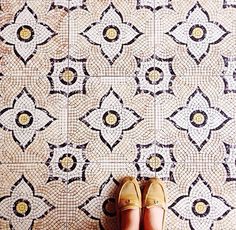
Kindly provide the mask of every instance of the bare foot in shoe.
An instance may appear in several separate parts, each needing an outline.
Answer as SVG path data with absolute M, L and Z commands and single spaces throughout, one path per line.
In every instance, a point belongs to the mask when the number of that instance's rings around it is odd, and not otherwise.
M 163 230 L 163 216 L 164 212 L 163 208 L 157 207 L 158 206 L 150 208 L 146 208 L 145 207 L 143 220 L 144 230 Z
M 164 228 L 164 224 L 166 212 L 165 207 L 166 209 L 166 198 L 165 187 L 164 182 L 157 178 L 151 178 L 147 183 L 144 188 L 143 195 L 143 208 L 144 213 L 143 220 L 144 230 L 163 230 Z
M 139 230 L 140 220 L 140 210 L 138 209 L 130 209 L 122 211 L 121 212 L 121 229 L 124 230 Z
M 120 184 L 117 195 L 116 202 L 116 206 L 117 216 L 118 226 L 119 230 L 139 230 L 140 223 L 141 209 L 142 206 L 141 201 L 141 191 L 138 183 L 136 179 L 132 177 L 125 177 Z

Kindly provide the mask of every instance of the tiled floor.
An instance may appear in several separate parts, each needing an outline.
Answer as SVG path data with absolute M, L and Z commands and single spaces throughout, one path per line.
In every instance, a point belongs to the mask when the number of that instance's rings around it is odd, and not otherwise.
M 236 60 L 236 0 L 127 0 L 42 0 L 0 0 L 0 185 L 0 229 L 26 230 L 30 229 L 45 230 L 83 230 L 92 229 L 116 230 L 116 222 L 114 204 L 115 191 L 121 178 L 127 175 L 136 176 L 142 186 L 148 178 L 156 176 L 165 180 L 169 196 L 168 201 L 167 230 L 236 230 Z

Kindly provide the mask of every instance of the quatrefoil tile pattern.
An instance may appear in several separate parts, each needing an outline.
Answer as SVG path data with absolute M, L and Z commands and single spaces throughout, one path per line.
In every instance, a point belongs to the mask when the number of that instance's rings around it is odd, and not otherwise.
M 236 230 L 236 55 L 236 32 L 235 28 L 236 0 L 191 0 L 187 1 L 173 0 L 46 0 L 42 1 L 28 0 L 0 0 L 0 205 L 0 229 L 9 230 L 52 230 L 56 229 L 69 230 L 118 230 L 115 203 L 116 191 L 122 178 L 126 176 L 134 176 L 142 187 L 150 177 L 158 177 L 166 183 L 168 197 L 167 210 L 166 230 Z

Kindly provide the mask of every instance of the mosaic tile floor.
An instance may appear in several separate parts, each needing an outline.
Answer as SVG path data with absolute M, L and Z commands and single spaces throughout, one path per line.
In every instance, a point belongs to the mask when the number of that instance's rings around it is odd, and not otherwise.
M 236 72 L 236 0 L 187 0 L 95 0 L 0 0 L 0 219 L 0 230 L 26 230 L 30 229 L 45 230 L 84 230 L 91 229 L 116 230 L 116 221 L 114 207 L 114 197 L 117 186 L 122 177 L 128 175 L 137 177 L 142 186 L 148 178 L 157 176 L 166 182 L 169 196 L 168 201 L 167 230 L 236 230 Z

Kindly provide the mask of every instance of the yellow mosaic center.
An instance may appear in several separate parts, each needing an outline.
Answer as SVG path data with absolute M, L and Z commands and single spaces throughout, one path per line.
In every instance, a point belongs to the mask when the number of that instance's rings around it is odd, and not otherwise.
M 194 28 L 192 32 L 192 36 L 197 39 L 199 39 L 203 37 L 204 36 L 204 32 L 202 28 L 201 27 L 197 27 L 195 28 Z
M 107 30 L 105 34 L 108 39 L 113 40 L 117 38 L 118 34 L 116 29 L 114 28 L 111 28 L 107 29 Z
M 74 162 L 72 158 L 68 156 L 65 157 L 60 161 L 63 168 L 70 169 L 73 165 Z
M 158 81 L 161 77 L 161 73 L 160 72 L 156 70 L 153 70 L 149 72 L 148 77 L 151 81 Z
M 106 117 L 105 118 L 106 123 L 110 125 L 113 125 L 117 123 L 117 119 L 118 120 L 116 115 L 112 113 L 108 113 Z
M 28 208 L 27 202 L 26 204 L 24 201 L 19 202 L 16 206 L 16 211 L 21 214 L 25 214 L 27 212 Z
M 202 214 L 206 212 L 207 208 L 206 204 L 202 202 L 198 202 L 197 204 L 196 202 L 195 208 L 196 212 L 200 214 Z
M 22 113 L 19 117 L 18 119 L 20 124 L 25 125 L 27 125 L 30 121 L 30 116 L 28 114 L 24 113 Z
M 25 28 L 27 27 L 22 27 L 19 34 L 22 39 L 27 40 L 32 36 L 32 34 L 30 30 L 31 29 Z
M 67 70 L 65 71 L 64 71 L 62 75 L 62 79 L 66 82 L 71 82 L 74 78 L 74 74 L 71 70 Z
M 151 168 L 152 167 L 154 169 L 158 168 L 159 166 L 160 168 L 161 162 L 160 158 L 156 156 L 152 156 L 149 160 L 149 164 Z
M 200 125 L 204 123 L 205 119 L 204 115 L 200 113 L 195 113 L 197 114 L 194 114 L 193 118 L 193 122 L 196 124 Z

